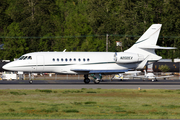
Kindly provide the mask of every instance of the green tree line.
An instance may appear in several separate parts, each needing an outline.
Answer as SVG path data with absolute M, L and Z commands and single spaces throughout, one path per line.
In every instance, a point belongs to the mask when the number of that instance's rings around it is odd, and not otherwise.
M 29 52 L 44 51 L 63 51 L 65 48 L 68 51 L 106 51 L 106 34 L 109 34 L 109 51 L 116 52 L 125 50 L 132 46 L 141 35 L 154 23 L 159 23 L 163 25 L 161 30 L 160 37 L 158 41 L 158 45 L 163 46 L 177 47 L 179 49 L 173 50 L 157 50 L 156 53 L 164 58 L 177 58 L 180 54 L 180 8 L 180 0 L 0 0 L 0 43 L 4 45 L 4 49 L 0 50 L 0 59 L 11 59 L 20 57 L 21 55 Z M 121 41 L 123 46 L 122 48 L 116 47 L 116 41 Z

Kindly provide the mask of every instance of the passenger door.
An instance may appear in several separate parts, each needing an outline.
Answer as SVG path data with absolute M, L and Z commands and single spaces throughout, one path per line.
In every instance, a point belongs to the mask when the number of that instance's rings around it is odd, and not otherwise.
M 36 70 L 39 72 L 43 72 L 44 70 L 44 56 L 37 56 L 37 57 L 36 61 L 37 59 L 36 64 Z

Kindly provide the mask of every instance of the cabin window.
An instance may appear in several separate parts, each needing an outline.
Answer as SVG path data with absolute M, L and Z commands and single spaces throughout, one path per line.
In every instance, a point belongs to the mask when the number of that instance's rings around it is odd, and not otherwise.
M 70 61 L 72 61 L 71 57 L 69 60 Z
M 87 61 L 91 60 L 89 59 L 88 57 Z
M 85 58 L 83 60 L 85 63 Z
M 67 62 L 68 60 L 66 57 L 65 61 Z
M 28 60 L 32 60 L 32 57 L 30 56 L 29 55 Z
M 59 62 L 59 58 L 57 58 L 58 63 Z
M 53 60 L 54 61 L 55 61 L 54 57 Z
M 62 63 L 63 62 L 63 58 L 61 58 Z
M 74 60 L 75 61 L 76 61 L 75 57 Z
M 81 61 L 80 57 L 78 60 Z

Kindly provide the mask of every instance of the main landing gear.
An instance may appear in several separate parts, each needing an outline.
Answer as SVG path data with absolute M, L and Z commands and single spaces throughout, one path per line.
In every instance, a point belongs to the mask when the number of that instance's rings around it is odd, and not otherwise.
M 99 84 L 102 79 L 102 75 L 100 74 L 93 74 L 90 76 L 94 78 L 94 82 L 95 84 Z M 84 77 L 84 83 L 87 84 L 91 81 L 90 80 L 88 77 L 88 74 L 85 74 Z
M 94 74 L 94 80 L 95 78 L 94 82 L 95 84 L 99 84 L 102 79 L 102 75 L 100 74 Z
M 89 74 L 84 75 L 84 83 L 87 84 L 90 82 L 90 78 L 89 80 L 88 75 Z

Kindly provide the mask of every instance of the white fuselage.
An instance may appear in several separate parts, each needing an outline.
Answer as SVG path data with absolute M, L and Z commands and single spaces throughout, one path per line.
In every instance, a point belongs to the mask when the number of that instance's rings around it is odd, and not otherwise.
M 135 61 L 131 62 L 133 58 L 129 59 L 128 58 L 126 63 L 123 62 L 126 61 L 122 59 L 123 63 L 120 63 L 116 61 L 114 57 L 115 53 L 113 52 L 33 52 L 35 53 L 30 53 L 23 55 L 24 57 L 10 63 L 3 66 L 4 69 L 14 71 L 33 72 L 52 72 L 66 74 L 86 74 L 85 70 L 126 70 L 136 68 L 140 61 Z M 131 56 L 131 54 L 128 54 L 123 52 L 119 52 L 118 54 L 124 56 Z M 72 69 L 83 69 L 83 71 L 83 72 L 72 71 L 74 70 Z M 27 58 L 31 56 L 31 59 Z
M 149 80 L 156 79 L 156 76 L 152 73 L 147 73 L 145 76 L 146 79 L 151 79 Z

